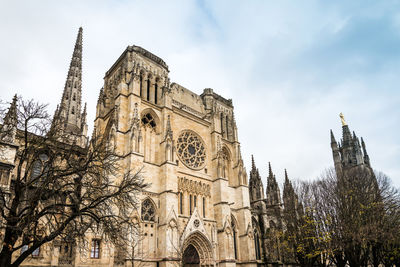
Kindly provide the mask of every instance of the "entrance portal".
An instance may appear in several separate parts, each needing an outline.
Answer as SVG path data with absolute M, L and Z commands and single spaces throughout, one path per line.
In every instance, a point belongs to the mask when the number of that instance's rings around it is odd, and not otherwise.
M 185 267 L 210 267 L 215 266 L 215 260 L 213 259 L 213 255 L 212 248 L 211 244 L 205 235 L 198 231 L 195 232 L 189 235 L 186 239 L 183 244 L 183 249 L 182 262 Z
M 198 267 L 200 264 L 200 258 L 198 253 L 196 249 L 193 245 L 189 245 L 185 250 L 183 256 L 183 265 L 186 267 Z

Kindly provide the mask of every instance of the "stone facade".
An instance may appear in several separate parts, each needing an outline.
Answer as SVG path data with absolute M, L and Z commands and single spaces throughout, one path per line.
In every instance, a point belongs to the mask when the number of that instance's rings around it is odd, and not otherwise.
M 21 266 L 131 266 L 133 261 L 135 266 L 163 267 L 180 265 L 225 266 L 251 266 L 288 263 L 295 261 L 280 250 L 278 234 L 291 226 L 285 224 L 284 216 L 301 216 L 296 196 L 285 170 L 285 182 L 282 201 L 279 187 L 270 164 L 265 195 L 262 181 L 253 157 L 249 183 L 241 154 L 232 101 L 224 98 L 208 87 L 199 95 L 176 83 L 170 83 L 168 66 L 161 58 L 138 46 L 129 46 L 106 73 L 97 103 L 93 133 L 109 137 L 109 147 L 122 157 L 124 168 L 121 172 L 143 168 L 142 173 L 149 186 L 140 196 L 141 208 L 132 216 L 132 220 L 140 224 L 140 237 L 129 251 L 116 250 L 111 243 L 88 233 L 89 244 L 86 250 L 78 248 L 79 244 L 70 244 L 53 242 L 42 246 L 39 252 L 25 261 Z M 63 125 L 58 130 L 62 140 L 83 147 L 87 145 L 86 105 L 81 111 L 82 41 L 82 28 L 77 38 L 60 105 L 56 109 L 53 125 Z M 336 169 L 339 173 L 344 166 L 370 165 L 363 140 L 361 146 L 356 135 L 352 137 L 346 124 L 343 128 L 343 145 L 338 147 L 332 133 L 332 149 Z M 4 127 L 11 127 L 6 136 L 0 138 L 4 157 L 0 159 L 0 179 L 2 186 L 9 185 L 18 147 L 14 129 L 16 97 L 4 121 Z M 71 140 L 70 133 L 80 138 Z M 127 254 L 134 255 L 129 260 Z
M 246 172 L 241 155 L 232 101 L 224 98 L 207 87 L 200 96 L 176 83 L 170 83 L 168 65 L 160 58 L 139 46 L 129 46 L 106 73 L 103 87 L 99 94 L 93 133 L 108 136 L 110 148 L 123 157 L 124 168 L 121 172 L 143 168 L 142 175 L 150 185 L 140 196 L 141 207 L 132 217 L 133 221 L 139 222 L 141 236 L 134 248 L 134 263 L 138 266 L 174 266 L 183 262 L 187 265 L 218 266 L 257 266 L 250 202 Z M 125 253 L 117 250 L 108 242 L 88 233 L 88 250 L 78 249 L 79 244 L 61 244 L 54 242 L 42 246 L 39 251 L 27 259 L 22 266 L 128 266 L 132 263 L 123 257 Z M 87 143 L 86 107 L 81 111 L 82 41 L 82 29 L 80 29 L 77 38 L 60 105 L 56 109 L 53 125 L 63 125 L 57 129 L 61 140 L 84 147 Z M 18 143 L 14 134 L 2 143 L 7 149 L 7 159 L 2 160 L 8 185 Z M 70 140 L 77 135 L 82 138 Z

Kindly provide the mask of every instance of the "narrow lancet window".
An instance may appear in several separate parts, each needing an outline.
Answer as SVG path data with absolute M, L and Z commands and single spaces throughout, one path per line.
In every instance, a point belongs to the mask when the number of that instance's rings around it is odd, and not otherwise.
M 139 93 L 141 97 L 142 95 L 142 90 L 143 84 L 142 86 L 143 81 L 143 77 L 144 76 L 140 75 L 140 79 L 139 83 L 140 87 L 140 92 Z
M 228 139 L 229 138 L 228 133 L 229 133 L 228 128 L 228 115 L 226 115 L 226 126 L 225 124 L 226 130 L 226 138 Z
M 189 207 L 190 211 L 189 209 L 189 215 L 193 214 L 192 213 L 192 195 L 190 195 L 189 198 L 189 205 L 190 209 Z
M 178 213 L 183 214 L 183 193 L 181 192 L 179 193 L 180 203 L 178 204 L 180 204 L 179 208 L 180 206 L 180 212 Z
M 147 101 L 150 101 L 150 79 L 148 79 L 147 82 Z
M 158 86 L 156 82 L 155 86 L 155 90 L 154 97 L 155 104 L 157 104 L 157 100 L 158 90 Z
M 206 200 L 204 196 L 203 198 L 203 216 L 205 219 L 206 215 Z
M 224 136 L 224 132 L 223 121 L 223 115 L 221 112 L 220 117 L 221 128 L 221 132 L 222 138 Z

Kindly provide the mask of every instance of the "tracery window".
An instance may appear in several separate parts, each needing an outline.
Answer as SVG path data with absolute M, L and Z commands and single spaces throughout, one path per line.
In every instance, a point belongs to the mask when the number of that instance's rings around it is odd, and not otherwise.
M 44 174 L 46 174 L 45 173 L 47 169 L 47 162 L 49 158 L 48 157 L 46 154 L 40 154 L 38 158 L 33 162 L 32 167 L 31 175 L 31 179 L 34 179 Z
M 189 168 L 199 169 L 204 166 L 206 154 L 205 153 L 205 147 L 203 142 L 198 135 L 191 131 L 185 129 L 179 136 L 177 140 L 177 153 L 182 162 Z
M 143 221 L 150 221 L 154 222 L 155 220 L 155 208 L 151 200 L 147 199 L 144 202 L 143 200 L 141 211 L 141 217 Z
M 154 129 L 156 126 L 155 120 L 154 119 L 150 113 L 147 113 L 147 114 L 143 116 L 142 120 L 142 124 L 145 126 L 149 126 Z

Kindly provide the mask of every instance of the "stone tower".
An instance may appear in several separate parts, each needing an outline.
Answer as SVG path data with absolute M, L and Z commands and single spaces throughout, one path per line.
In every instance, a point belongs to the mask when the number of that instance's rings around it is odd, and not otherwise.
M 138 254 L 135 260 L 145 262 L 147 266 L 161 267 L 174 266 L 178 263 L 191 264 L 199 264 L 203 266 L 242 266 L 256 266 L 253 232 L 246 172 L 241 155 L 232 101 L 216 94 L 212 88 L 207 88 L 199 95 L 176 83 L 170 83 L 168 66 L 161 58 L 138 46 L 128 47 L 106 73 L 103 87 L 100 91 L 97 106 L 94 127 L 96 135 L 107 137 L 110 148 L 120 156 L 124 168 L 121 172 L 143 168 L 143 178 L 151 185 L 142 193 L 140 201 L 142 208 L 133 217 L 139 222 L 144 235 L 136 250 Z
M 63 140 L 67 140 L 75 143 L 81 146 L 85 146 L 86 144 L 87 129 L 86 116 L 86 103 L 82 112 L 81 108 L 82 86 L 82 34 L 83 30 L 81 26 L 78 32 L 72 57 L 69 68 L 68 73 L 63 92 L 61 102 L 57 107 L 53 120 L 52 128 Z
M 350 170 L 356 167 L 361 168 L 367 168 L 371 170 L 370 161 L 363 138 L 359 139 L 353 130 L 353 135 L 344 119 L 342 114 L 342 138 L 340 143 L 338 144 L 331 129 L 330 131 L 331 139 L 331 146 L 333 157 L 335 169 L 337 175 L 341 174 L 345 170 Z

